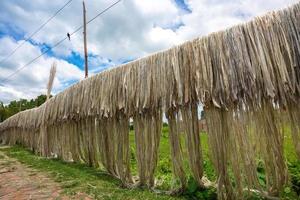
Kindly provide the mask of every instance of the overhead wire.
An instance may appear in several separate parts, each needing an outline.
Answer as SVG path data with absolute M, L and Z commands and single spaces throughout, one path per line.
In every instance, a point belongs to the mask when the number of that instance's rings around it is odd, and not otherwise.
M 68 5 L 74 0 L 69 0 L 49 18 L 40 26 L 28 37 L 19 44 L 13 51 L 0 61 L 0 65 L 1 64 L 9 58 L 20 48 L 36 34 L 44 27 L 55 17 Z
M 65 37 L 56 43 L 51 47 L 50 47 L 39 55 L 21 67 L 19 68 L 11 74 L 9 75 L 5 78 L 1 80 L 2 84 L 10 78 L 19 72 L 23 69 L 30 65 L 30 64 L 34 62 L 47 53 L 62 43 L 67 39 L 68 39 L 68 36 L 65 36 Z M 90 23 L 103 14 L 120 2 L 123 0 L 118 0 L 103 10 L 95 16 L 92 19 L 88 20 L 86 24 L 88 24 Z M 71 37 L 73 35 L 83 28 L 83 25 L 81 25 L 71 33 L 70 34 Z

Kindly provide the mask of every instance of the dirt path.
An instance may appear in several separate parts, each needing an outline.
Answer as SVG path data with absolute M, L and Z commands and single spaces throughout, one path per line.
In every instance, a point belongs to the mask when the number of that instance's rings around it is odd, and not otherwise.
M 87 200 L 91 199 L 86 194 L 82 194 L 78 193 L 77 195 L 70 197 L 62 194 L 62 189 L 59 185 L 44 174 L 36 170 L 30 168 L 22 164 L 16 160 L 7 156 L 2 152 L 0 150 L 0 199 L 7 200 L 30 200 L 53 199 L 57 200 L 78 199 L 82 199 Z M 4 146 L 0 148 L 5 148 Z

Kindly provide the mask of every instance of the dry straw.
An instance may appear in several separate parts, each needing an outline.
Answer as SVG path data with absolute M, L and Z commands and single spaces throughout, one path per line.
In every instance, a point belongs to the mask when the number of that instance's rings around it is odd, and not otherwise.
M 88 163 L 93 166 L 104 166 L 110 174 L 122 180 L 125 186 L 140 185 L 153 187 L 155 183 L 154 173 L 157 162 L 163 112 L 169 121 L 171 154 L 174 175 L 181 181 L 182 189 L 186 188 L 186 177 L 183 165 L 179 125 L 183 121 L 188 151 L 188 159 L 191 172 L 200 187 L 204 187 L 203 170 L 203 160 L 199 134 L 197 108 L 200 103 L 204 105 L 208 127 L 209 146 L 211 157 L 217 176 L 218 199 L 243 199 L 243 195 L 248 192 L 257 191 L 266 197 L 277 196 L 287 182 L 287 168 L 283 152 L 283 128 L 290 128 L 298 157 L 300 158 L 300 31 L 300 3 L 291 7 L 259 17 L 254 20 L 205 37 L 195 39 L 178 46 L 103 72 L 74 85 L 50 99 L 40 107 L 18 113 L 0 124 L 0 138 L 3 143 L 12 145 L 18 142 L 44 156 L 58 155 L 62 159 Z M 135 184 L 131 176 L 129 162 L 129 121 L 131 117 L 134 122 L 136 149 L 139 180 Z M 258 157 L 266 170 L 266 189 L 260 186 L 256 172 Z

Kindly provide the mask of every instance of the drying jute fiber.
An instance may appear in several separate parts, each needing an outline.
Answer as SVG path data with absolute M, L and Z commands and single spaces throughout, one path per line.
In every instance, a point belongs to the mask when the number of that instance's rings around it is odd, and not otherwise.
M 246 23 L 187 42 L 172 48 L 100 73 L 80 82 L 51 98 L 39 107 L 21 112 L 0 123 L 0 140 L 5 144 L 13 145 L 17 143 L 32 149 L 37 154 L 48 157 L 54 154 L 63 160 L 81 162 L 97 167 L 102 166 L 113 176 L 121 180 L 125 187 L 155 187 L 155 170 L 157 165 L 163 116 L 168 120 L 170 151 L 174 175 L 181 183 L 181 191 L 187 188 L 187 179 L 183 159 L 180 137 L 182 133 L 188 146 L 187 159 L 191 173 L 200 187 L 206 187 L 207 180 L 204 176 L 202 151 L 198 123 L 198 113 L 199 105 L 203 105 L 208 128 L 208 139 L 210 155 L 217 177 L 216 186 L 219 200 L 243 199 L 245 193 L 255 191 L 268 198 L 278 197 L 288 180 L 287 166 L 283 151 L 283 126 L 290 128 L 296 152 L 300 160 L 300 2 L 285 9 L 270 13 Z M 138 179 L 132 177 L 130 166 L 129 125 L 132 119 L 134 124 Z M 266 175 L 266 185 L 264 189 L 259 183 L 257 173 L 257 159 L 261 159 Z M 183 129 L 179 128 L 179 124 L 183 124 Z

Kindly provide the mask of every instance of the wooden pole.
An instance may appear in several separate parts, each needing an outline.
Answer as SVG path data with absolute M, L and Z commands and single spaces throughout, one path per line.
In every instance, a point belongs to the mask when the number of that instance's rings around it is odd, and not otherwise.
M 85 78 L 89 77 L 88 76 L 88 61 L 87 46 L 86 28 L 86 12 L 85 3 L 83 0 L 83 25 L 84 29 L 83 33 L 84 37 L 84 49 L 85 65 Z

